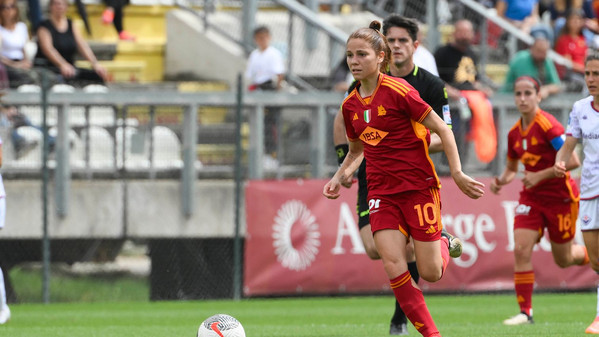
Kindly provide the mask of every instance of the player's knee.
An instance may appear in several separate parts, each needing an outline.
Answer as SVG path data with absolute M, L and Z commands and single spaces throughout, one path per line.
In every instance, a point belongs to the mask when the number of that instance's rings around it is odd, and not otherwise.
M 529 262 L 531 258 L 531 251 L 532 250 L 527 247 L 521 246 L 516 245 L 514 248 L 514 256 L 516 261 L 521 262 Z
M 365 246 L 365 250 L 368 257 L 373 260 L 377 260 L 380 259 L 380 256 L 375 246 Z
M 568 259 L 563 257 L 554 257 L 554 260 L 557 266 L 561 268 L 565 268 L 571 266 L 573 263 L 572 259 Z
M 435 266 L 431 266 L 424 268 L 420 268 L 420 265 L 418 270 L 421 279 L 423 279 L 428 282 L 436 282 L 440 280 L 442 276 L 442 268 L 440 265 L 438 268 Z

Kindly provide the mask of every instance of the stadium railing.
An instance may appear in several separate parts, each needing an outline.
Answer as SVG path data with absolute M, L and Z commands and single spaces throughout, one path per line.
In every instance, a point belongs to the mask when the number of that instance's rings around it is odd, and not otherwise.
M 115 177 L 124 176 L 153 179 L 157 177 L 178 178 L 185 176 L 191 178 L 232 178 L 232 161 L 203 162 L 197 147 L 202 142 L 215 144 L 234 143 L 232 112 L 237 104 L 235 92 L 185 93 L 176 92 L 112 91 L 108 93 L 51 93 L 48 97 L 48 126 L 56 137 L 55 153 L 50 158 L 50 167 L 55 170 L 65 170 L 63 176 L 71 178 Z M 244 144 L 246 177 L 250 179 L 297 177 L 323 178 L 334 172 L 336 165 L 331 140 L 332 120 L 343 98 L 341 93 L 319 91 L 292 93 L 257 92 L 244 94 L 243 109 L 243 134 L 238 136 L 248 138 Z M 264 114 L 270 108 L 280 108 L 281 120 L 278 131 L 281 144 L 279 158 L 282 164 L 277 170 L 267 169 L 262 166 L 265 151 Z M 501 161 L 506 146 L 504 136 L 518 116 L 511 95 L 498 94 L 490 99 L 494 107 L 497 126 L 499 148 L 497 161 Z M 17 159 L 9 146 L 2 170 L 5 175 L 24 177 L 37 175 L 41 166 L 40 148 Z M 11 92 L 3 99 L 9 105 L 13 105 L 30 118 L 33 124 L 41 126 L 40 94 Z M 554 114 L 565 124 L 572 104 L 582 96 L 576 94 L 561 94 L 542 101 L 542 107 Z M 208 107 L 223 108 L 225 116 L 221 122 L 209 124 L 198 119 L 198 111 Z M 4 129 L 5 144 L 11 144 L 9 133 Z M 39 135 L 24 135 L 38 141 L 42 140 Z M 494 173 L 481 170 L 480 174 Z

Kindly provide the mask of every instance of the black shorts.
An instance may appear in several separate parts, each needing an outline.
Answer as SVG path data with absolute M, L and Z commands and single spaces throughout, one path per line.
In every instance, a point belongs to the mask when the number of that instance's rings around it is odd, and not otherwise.
M 357 205 L 358 225 L 360 230 L 365 226 L 370 224 L 369 215 L 368 196 L 368 192 L 366 176 L 366 162 L 364 159 L 358 170 L 357 179 L 358 177 L 358 192 Z

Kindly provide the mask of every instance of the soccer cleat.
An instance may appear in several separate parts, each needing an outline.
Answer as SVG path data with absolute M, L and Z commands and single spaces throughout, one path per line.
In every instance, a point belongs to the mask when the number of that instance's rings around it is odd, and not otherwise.
M 585 331 L 586 334 L 599 334 L 599 317 L 596 317 L 594 321 L 589 325 Z
M 460 239 L 452 235 L 443 228 L 442 231 L 441 236 L 447 238 L 449 245 L 449 254 L 452 258 L 456 258 L 461 256 L 462 252 L 462 243 Z
M 0 324 L 4 324 L 10 320 L 11 314 L 10 310 L 8 306 L 4 305 L 0 311 Z
M 408 330 L 407 324 L 405 323 L 398 323 L 400 324 L 391 323 L 390 326 L 389 334 L 392 335 L 409 335 Z
M 529 324 L 533 324 L 534 322 L 532 316 L 530 316 L 523 312 L 520 313 L 514 316 L 503 321 L 504 326 L 505 325 L 516 325 Z

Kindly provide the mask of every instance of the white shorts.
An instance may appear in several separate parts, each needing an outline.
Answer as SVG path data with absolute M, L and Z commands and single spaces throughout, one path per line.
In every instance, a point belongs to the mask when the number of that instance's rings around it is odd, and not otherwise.
M 578 217 L 580 224 L 581 231 L 599 230 L 599 198 L 596 198 L 588 200 L 579 200 L 579 215 Z

